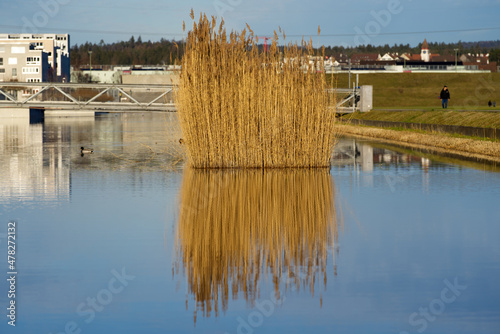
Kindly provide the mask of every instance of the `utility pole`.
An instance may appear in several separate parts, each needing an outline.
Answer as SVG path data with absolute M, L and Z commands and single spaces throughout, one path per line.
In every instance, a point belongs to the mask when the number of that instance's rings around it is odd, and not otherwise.
M 348 88 L 351 88 L 351 60 L 350 57 L 348 61 L 349 71 L 349 81 Z
M 88 52 L 90 56 L 89 74 L 89 80 L 91 84 L 92 81 L 92 79 L 91 75 L 92 65 L 91 60 L 92 52 L 90 49 Z
M 458 52 L 458 48 L 453 49 L 455 50 L 455 72 L 459 71 L 457 69 L 457 64 Z

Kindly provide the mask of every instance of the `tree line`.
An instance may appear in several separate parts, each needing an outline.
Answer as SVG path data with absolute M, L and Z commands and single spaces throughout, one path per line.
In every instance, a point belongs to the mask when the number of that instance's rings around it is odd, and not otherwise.
M 124 41 L 112 43 L 106 43 L 102 40 L 97 44 L 88 42 L 84 44 L 72 46 L 70 55 L 71 59 L 71 65 L 77 67 L 89 65 L 91 60 L 93 66 L 98 65 L 161 65 L 180 64 L 180 60 L 183 52 L 184 45 L 182 41 L 170 41 L 162 38 L 160 41 L 153 42 L 149 41 L 143 42 L 140 36 L 136 39 L 132 36 L 128 41 Z
M 163 39 L 155 42 L 148 41 L 144 42 L 139 35 L 136 41 L 133 35 L 128 41 L 105 43 L 102 39 L 100 43 L 87 43 L 79 45 L 74 45 L 71 49 L 71 65 L 76 67 L 87 66 L 90 62 L 90 50 L 93 65 L 166 65 L 179 64 L 184 50 L 184 42 Z M 435 42 L 428 42 L 430 52 L 445 55 L 454 55 L 457 48 L 459 54 L 470 53 L 490 53 L 490 61 L 496 61 L 500 63 L 500 40 L 494 41 L 466 42 L 451 43 Z M 412 48 L 409 44 L 381 45 L 377 46 L 369 44 L 354 47 L 330 46 L 325 47 L 325 56 L 344 54 L 350 56 L 361 53 L 377 53 L 382 55 L 386 53 L 420 53 L 422 43 Z

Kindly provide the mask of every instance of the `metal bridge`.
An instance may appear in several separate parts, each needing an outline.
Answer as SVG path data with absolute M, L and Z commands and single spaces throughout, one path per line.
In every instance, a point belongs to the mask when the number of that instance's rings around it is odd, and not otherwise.
M 94 83 L 90 84 L 70 83 L 42 83 L 0 82 L 0 107 L 37 108 L 45 108 L 81 110 L 116 110 L 125 111 L 144 110 L 153 111 L 157 110 L 164 111 L 171 111 L 175 110 L 173 94 L 176 86 L 172 85 L 164 85 L 102 84 Z
M 333 92 L 335 96 L 336 104 L 335 109 L 337 113 L 352 113 L 356 111 L 367 112 L 373 109 L 373 86 L 369 85 L 365 85 L 358 87 L 354 87 L 351 89 L 340 88 L 330 89 L 329 92 Z
M 45 109 L 81 110 L 108 111 L 175 111 L 174 92 L 177 87 L 176 85 L 161 85 L 153 84 L 145 85 L 123 84 L 102 84 L 94 83 L 90 84 L 68 83 L 36 83 L 0 82 L 0 107 L 34 108 Z M 371 87 L 366 94 L 364 87 L 372 86 L 361 86 L 361 88 L 344 89 L 338 88 L 332 90 L 336 96 L 335 109 L 337 113 L 351 113 L 357 110 L 366 111 L 371 110 L 372 92 Z M 367 104 L 369 109 L 365 110 Z
M 337 113 L 352 113 L 356 111 L 356 106 L 359 99 L 360 93 L 359 89 L 353 88 L 354 89 L 348 89 L 338 88 L 328 90 L 336 95 L 336 104 L 335 109 Z

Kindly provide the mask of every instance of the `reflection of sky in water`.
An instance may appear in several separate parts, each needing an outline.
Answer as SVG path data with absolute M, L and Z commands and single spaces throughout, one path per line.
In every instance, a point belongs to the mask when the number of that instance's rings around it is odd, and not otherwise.
M 260 293 L 251 307 L 242 294 L 229 297 L 227 310 L 217 316 L 197 317 L 196 328 L 193 323 L 194 305 L 185 274 L 172 272 L 176 261 L 175 237 L 179 224 L 178 196 L 183 182 L 182 163 L 167 169 L 177 156 L 172 148 L 178 137 L 161 114 L 139 116 L 113 116 L 94 120 L 49 119 L 42 125 L 30 125 L 22 121 L 0 123 L 0 218 L 5 224 L 0 233 L 0 247 L 5 250 L 6 221 L 18 220 L 18 321 L 15 329 L 1 322 L 2 333 L 60 333 L 73 320 L 84 333 L 238 332 L 250 328 L 255 333 L 295 332 L 385 333 L 416 332 L 426 326 L 425 333 L 495 333 L 500 327 L 500 290 L 496 282 L 500 273 L 499 220 L 500 174 L 489 171 L 493 167 L 469 162 L 460 165 L 424 153 L 414 156 L 405 151 L 395 152 L 388 147 L 356 141 L 357 150 L 352 148 L 352 140 L 342 141 L 331 172 L 337 193 L 335 200 L 344 225 L 338 236 L 338 253 L 330 248 L 326 265 L 327 281 L 325 290 L 322 278 L 317 280 L 315 293 L 300 285 L 299 292 L 279 282 L 284 298 L 268 312 L 259 311 L 258 303 L 269 306 L 275 285 L 269 276 L 258 280 Z M 102 309 L 89 324 L 75 310 L 89 298 L 104 298 L 114 271 L 122 271 L 136 277 Z M 418 314 L 424 308 L 439 305 L 441 293 L 454 278 L 468 287 L 435 318 L 430 313 L 429 320 Z M 0 285 L 0 303 L 6 306 L 8 286 L 4 280 Z M 96 151 L 93 155 L 80 157 L 79 146 L 92 146 Z M 0 256 L 0 267 L 6 269 L 6 257 Z M 338 270 L 334 276 L 333 259 Z

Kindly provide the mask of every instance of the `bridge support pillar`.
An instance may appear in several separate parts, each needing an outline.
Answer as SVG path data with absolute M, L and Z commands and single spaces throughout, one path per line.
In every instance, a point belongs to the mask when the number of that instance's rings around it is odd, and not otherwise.
M 358 104 L 358 105 L 360 112 L 368 112 L 372 110 L 373 106 L 373 86 L 371 85 L 364 85 L 360 87 L 360 100 Z
M 42 108 L 30 108 L 29 110 L 29 114 L 30 124 L 42 123 L 44 120 L 44 116 L 45 110 Z

